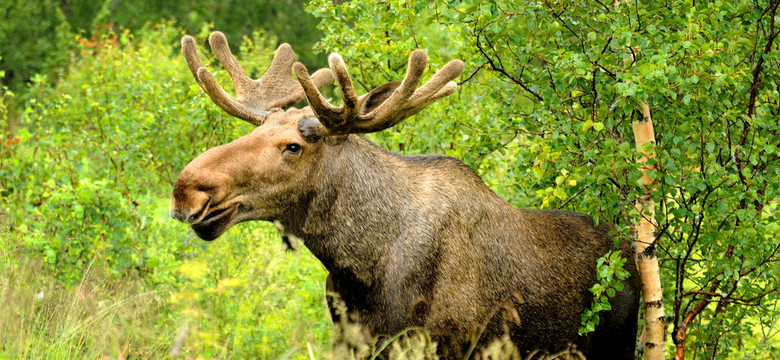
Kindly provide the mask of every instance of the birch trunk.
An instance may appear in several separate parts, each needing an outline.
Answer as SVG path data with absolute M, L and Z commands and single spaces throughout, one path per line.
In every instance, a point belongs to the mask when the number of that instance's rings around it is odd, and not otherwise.
M 642 283 L 643 298 L 645 314 L 644 349 L 644 360 L 663 360 L 665 356 L 665 316 L 663 302 L 663 291 L 660 278 L 659 266 L 655 240 L 655 230 L 657 226 L 655 219 L 654 200 L 652 196 L 655 180 L 647 176 L 647 172 L 652 169 L 654 165 L 647 165 L 647 160 L 655 157 L 654 151 L 648 152 L 644 151 L 644 145 L 649 142 L 655 145 L 655 139 L 652 120 L 647 102 L 640 104 L 642 118 L 632 123 L 636 147 L 640 155 L 638 161 L 641 165 L 642 179 L 644 190 L 640 199 L 634 205 L 641 215 L 635 229 L 636 237 L 635 241 L 637 258 L 637 265 Z

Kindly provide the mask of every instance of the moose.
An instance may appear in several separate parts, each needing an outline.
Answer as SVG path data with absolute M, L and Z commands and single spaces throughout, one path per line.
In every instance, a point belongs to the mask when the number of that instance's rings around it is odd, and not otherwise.
M 472 169 L 456 158 L 437 155 L 406 156 L 378 147 L 361 134 L 388 129 L 456 90 L 455 78 L 464 70 L 464 62 L 453 59 L 418 88 L 428 60 L 425 50 L 412 50 L 404 80 L 386 83 L 359 97 L 342 58 L 335 53 L 328 56 L 329 69 L 320 69 L 311 75 L 287 43 L 279 46 L 267 71 L 258 79 L 251 79 L 233 55 L 223 34 L 215 31 L 209 37 L 210 46 L 235 83 L 235 98 L 223 89 L 199 59 L 193 37 L 183 36 L 181 46 L 190 71 L 206 94 L 227 113 L 257 126 L 250 134 L 203 152 L 183 168 L 174 186 L 170 208 L 171 217 L 188 224 L 202 240 L 214 240 L 236 223 L 253 220 L 280 222 L 286 232 L 299 238 L 327 270 L 326 291 L 341 298 L 348 318 L 368 330 L 374 337 L 391 336 L 411 327 L 425 328 L 436 343 L 438 355 L 447 359 L 458 358 L 505 335 L 525 354 L 540 350 L 554 352 L 573 346 L 592 359 L 625 359 L 634 358 L 639 300 L 638 276 L 630 245 L 621 249 L 631 276 L 623 282 L 623 289 L 610 299 L 612 310 L 603 312 L 594 333 L 578 336 L 582 312 L 591 305 L 593 296 L 588 290 L 596 281 L 596 260 L 614 248 L 611 225 L 603 221 L 596 225 L 590 216 L 562 210 L 518 210 L 493 192 Z M 344 104 L 334 107 L 318 89 L 335 81 Z M 299 109 L 292 106 L 305 98 L 309 105 Z M 327 297 L 335 321 L 340 315 L 333 312 L 333 297 Z

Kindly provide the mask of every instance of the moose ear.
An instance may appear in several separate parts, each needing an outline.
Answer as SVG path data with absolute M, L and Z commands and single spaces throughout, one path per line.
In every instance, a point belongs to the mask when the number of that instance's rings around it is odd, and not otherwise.
M 299 120 L 298 125 L 298 129 L 305 141 L 312 143 L 316 142 L 323 138 L 325 139 L 325 143 L 331 145 L 338 145 L 344 142 L 348 135 L 335 135 L 329 134 L 328 130 L 323 126 L 317 118 L 313 117 L 306 117 Z
M 312 143 L 316 142 L 327 134 L 327 130 L 320 122 L 317 118 L 313 117 L 304 117 L 298 121 L 298 129 L 305 141 Z
M 362 96 L 359 100 L 359 114 L 362 115 L 368 114 L 374 110 L 392 95 L 395 90 L 401 85 L 401 81 L 392 81 L 376 88 L 370 92 Z

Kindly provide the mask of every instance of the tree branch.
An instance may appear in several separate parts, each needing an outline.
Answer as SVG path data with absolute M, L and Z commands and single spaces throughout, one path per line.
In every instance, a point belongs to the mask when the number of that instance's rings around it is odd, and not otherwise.
M 539 101 L 543 101 L 543 98 L 529 87 L 522 79 L 518 79 L 509 74 L 502 66 L 500 58 L 498 59 L 499 65 L 496 64 L 491 57 L 487 54 L 480 41 L 480 37 L 482 33 L 482 30 L 480 30 L 476 38 L 476 45 L 478 49 L 483 56 L 491 67 L 491 69 L 500 73 L 512 82 L 520 86 L 529 93 L 535 98 Z
M 780 30 L 777 30 L 775 25 L 775 16 L 780 0 L 776 0 L 770 2 L 770 3 L 762 16 L 769 13 L 769 37 L 761 55 L 759 55 L 756 65 L 752 72 L 753 79 L 750 87 L 747 116 L 748 118 L 752 118 L 755 112 L 755 105 L 758 93 L 758 87 L 761 82 L 760 79 L 760 74 L 763 68 L 765 57 L 771 52 L 774 41 L 780 33 Z

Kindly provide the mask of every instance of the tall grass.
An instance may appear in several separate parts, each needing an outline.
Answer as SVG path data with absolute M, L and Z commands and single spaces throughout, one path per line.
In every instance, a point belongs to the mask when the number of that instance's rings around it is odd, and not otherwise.
M 154 329 L 155 319 L 163 302 L 158 292 L 147 288 L 137 281 L 125 280 L 108 282 L 98 267 L 90 267 L 84 275 L 83 280 L 75 289 L 67 289 L 51 275 L 40 260 L 26 253 L 25 249 L 14 243 L 8 218 L 2 217 L 0 239 L 0 299 L 0 306 L 5 314 L 0 319 L 0 358 L 51 359 L 92 358 L 123 358 L 131 345 L 134 350 L 142 350 L 134 354 L 143 358 L 152 358 L 168 346 L 164 338 Z
M 20 245 L 19 234 L 4 215 L 0 243 L 0 308 L 4 309 L 4 316 L 0 317 L 0 359 L 113 359 L 208 358 L 231 359 L 260 358 L 310 358 L 309 351 L 316 358 L 330 357 L 330 339 L 328 331 L 331 327 L 324 301 L 324 272 L 320 264 L 305 250 L 296 253 L 283 251 L 278 240 L 272 241 L 273 229 L 248 226 L 228 234 L 214 246 L 206 246 L 179 263 L 175 282 L 150 286 L 143 279 L 133 275 L 117 279 L 106 271 L 103 259 L 93 259 L 85 269 L 81 281 L 72 288 L 66 287 L 40 259 Z

